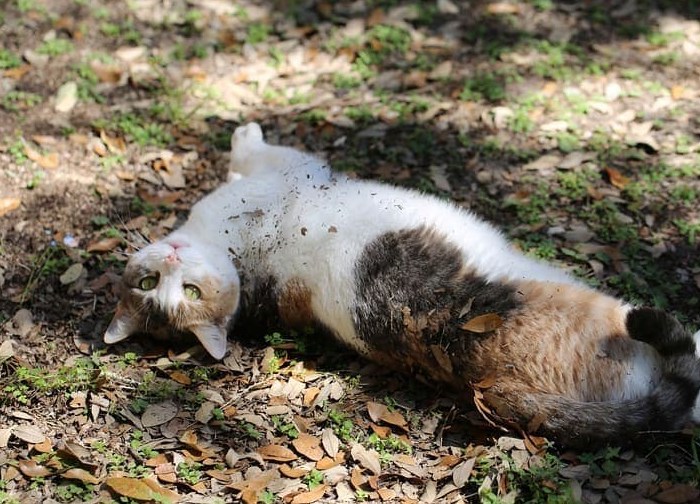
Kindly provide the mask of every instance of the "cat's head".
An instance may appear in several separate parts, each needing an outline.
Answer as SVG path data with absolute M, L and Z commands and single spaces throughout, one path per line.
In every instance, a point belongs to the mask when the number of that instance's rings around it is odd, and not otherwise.
M 221 359 L 226 351 L 227 326 L 237 310 L 240 297 L 240 281 L 235 267 L 226 255 L 201 244 L 192 244 L 189 240 L 170 237 L 143 248 L 131 257 L 122 276 L 121 295 L 114 317 L 104 336 L 105 343 L 110 344 L 120 341 L 135 333 L 148 333 L 158 339 L 166 339 L 179 333 L 193 333 L 214 358 Z

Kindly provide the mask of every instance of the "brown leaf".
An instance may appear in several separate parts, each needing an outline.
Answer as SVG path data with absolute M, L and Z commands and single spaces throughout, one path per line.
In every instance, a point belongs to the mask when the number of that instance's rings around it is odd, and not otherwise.
M 192 381 L 190 377 L 186 374 L 181 371 L 175 370 L 177 371 L 174 371 L 169 374 L 170 378 L 180 384 L 185 385 L 190 385 Z
M 101 82 L 112 83 L 118 83 L 121 79 L 123 71 L 121 67 L 117 65 L 103 63 L 98 60 L 93 60 L 90 65 L 93 70 Z
M 503 322 L 502 318 L 497 313 L 488 313 L 473 318 L 461 326 L 460 328 L 471 332 L 482 333 L 490 332 L 495 330 L 502 326 Z
M 470 477 L 476 461 L 476 458 L 470 458 L 455 467 L 452 474 L 453 482 L 457 488 L 462 488 L 468 481 Z
M 175 492 L 160 486 L 157 482 L 149 479 L 141 479 L 125 477 L 114 477 L 106 479 L 105 483 L 109 487 L 116 493 L 123 496 L 138 500 L 163 502 L 168 503 L 179 501 L 179 495 Z
M 673 100 L 678 100 L 682 98 L 685 92 L 685 88 L 681 85 L 673 85 L 670 90 L 671 96 Z
M 310 491 L 302 493 L 295 495 L 290 504 L 309 504 L 314 502 L 322 498 L 325 492 L 327 486 L 324 484 L 320 484 L 316 486 Z
M 13 211 L 20 207 L 21 201 L 19 198 L 0 198 L 0 217 L 1 217 L 12 211 Z
M 367 20 L 367 27 L 371 27 L 382 23 L 385 17 L 384 12 L 381 8 L 375 8 L 370 14 Z
M 40 443 L 44 441 L 46 437 L 39 428 L 34 425 L 20 425 L 12 428 L 13 434 L 17 437 L 28 443 L 35 444 Z
M 286 477 L 291 478 L 300 478 L 307 474 L 309 471 L 299 467 L 295 468 L 290 467 L 288 464 L 282 464 L 279 468 L 281 474 Z
M 56 168 L 59 163 L 58 153 L 51 153 L 47 155 L 43 155 L 39 152 L 35 150 L 29 145 L 25 144 L 24 148 L 26 156 L 31 160 L 37 163 L 43 168 Z
M 472 385 L 476 388 L 481 389 L 487 389 L 494 385 L 497 380 L 498 376 L 497 374 L 493 374 L 484 378 L 480 381 L 479 382 Z
M 26 64 L 19 67 L 8 69 L 4 71 L 4 76 L 8 78 L 18 80 L 22 78 L 25 74 L 31 70 L 31 65 Z
M 45 438 L 42 442 L 35 444 L 33 448 L 38 452 L 41 453 L 47 453 L 51 452 L 52 448 L 52 443 L 50 439 L 49 438 Z
M 96 478 L 89 472 L 84 469 L 78 468 L 71 468 L 61 474 L 62 477 L 68 479 L 75 479 L 84 482 L 92 484 L 98 484 L 99 480 Z
M 149 404 L 145 410 L 141 417 L 141 421 L 144 427 L 152 427 L 164 424 L 173 419 L 177 414 L 179 410 L 178 405 L 171 401 L 165 401 L 155 404 Z
M 352 472 L 350 480 L 352 485 L 356 490 L 360 490 L 362 486 L 367 482 L 366 477 L 362 473 L 362 469 L 355 467 Z
M 432 354 L 435 359 L 440 367 L 448 373 L 453 373 L 453 368 L 451 360 L 447 354 L 441 346 L 435 344 L 431 344 L 429 348 L 430 348 Z
M 108 252 L 113 250 L 122 243 L 122 238 L 116 237 L 112 237 L 110 238 L 105 238 L 95 241 L 91 242 L 86 248 L 87 252 Z
M 329 469 L 336 466 L 340 464 L 341 463 L 328 457 L 324 457 L 316 463 L 316 469 L 320 471 Z
M 186 194 L 182 191 L 173 191 L 161 190 L 151 193 L 144 190 L 137 191 L 137 195 L 146 202 L 155 205 L 170 205 L 182 198 Z
M 605 167 L 604 170 L 607 175 L 609 179 L 611 184 L 621 190 L 625 189 L 626 186 L 631 182 L 630 178 L 625 176 L 618 171 L 613 168 Z
M 305 433 L 299 433 L 298 437 L 292 441 L 292 444 L 297 451 L 301 454 L 313 461 L 319 461 L 323 456 L 323 450 L 320 446 L 320 440 L 313 436 Z
M 42 465 L 37 464 L 37 462 L 33 460 L 20 460 L 18 464 L 20 471 L 26 476 L 31 478 L 38 477 L 44 477 L 53 474 L 49 469 Z
M 143 215 L 131 219 L 124 225 L 124 229 L 129 230 L 133 230 L 145 227 L 148 223 L 148 218 Z
M 322 444 L 328 455 L 332 458 L 336 456 L 338 452 L 340 445 L 340 441 L 331 428 L 326 428 L 322 433 Z
M 396 492 L 388 488 L 379 488 L 377 491 L 382 501 L 393 501 L 396 497 Z
M 258 496 L 269 484 L 271 482 L 279 477 L 279 471 L 275 469 L 272 469 L 259 474 L 259 475 L 251 479 L 227 485 L 227 488 L 231 488 L 242 492 L 241 498 L 245 504 L 256 504 L 258 501 Z
M 683 504 L 698 501 L 696 500 L 700 495 L 700 490 L 692 486 L 685 484 L 676 484 L 671 487 L 661 492 L 654 496 L 656 500 L 666 504 Z
M 361 466 L 371 471 L 378 476 L 381 472 L 381 466 L 378 453 L 374 450 L 368 450 L 358 443 L 355 443 L 351 449 L 351 454 L 354 460 L 360 463 Z
M 264 460 L 269 460 L 282 462 L 286 462 L 294 460 L 298 458 L 293 452 L 284 446 L 271 444 L 271 445 L 262 446 L 256 450 L 262 456 Z
M 119 137 L 110 137 L 104 130 L 100 130 L 100 137 L 111 153 L 120 154 L 126 152 L 126 144 L 123 138 Z
M 146 460 L 144 464 L 149 467 L 155 467 L 160 466 L 164 464 L 167 464 L 169 461 L 166 455 L 161 453 L 147 460 Z
M 515 14 L 519 12 L 519 7 L 517 4 L 508 2 L 492 2 L 487 5 L 486 9 L 489 14 Z
M 382 426 L 380 426 L 374 423 L 375 422 L 370 422 L 370 426 L 374 433 L 382 439 L 384 439 L 388 437 L 391 433 L 392 432 L 390 427 Z

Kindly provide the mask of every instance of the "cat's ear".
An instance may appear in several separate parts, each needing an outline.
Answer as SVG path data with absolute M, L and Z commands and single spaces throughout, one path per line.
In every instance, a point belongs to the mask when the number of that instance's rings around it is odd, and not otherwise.
M 188 329 L 193 332 L 200 342 L 211 356 L 218 360 L 222 359 L 226 352 L 227 348 L 227 330 L 225 325 L 220 325 L 212 323 L 201 323 Z
M 125 339 L 134 333 L 142 329 L 142 321 L 140 317 L 129 309 L 124 307 L 123 302 L 119 302 L 116 309 L 115 314 L 107 330 L 104 335 L 103 340 L 106 344 L 113 344 Z

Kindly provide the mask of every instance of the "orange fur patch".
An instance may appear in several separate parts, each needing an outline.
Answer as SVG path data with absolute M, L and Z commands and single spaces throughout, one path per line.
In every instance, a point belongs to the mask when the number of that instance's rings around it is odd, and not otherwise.
M 314 320 L 314 316 L 311 304 L 312 293 L 310 289 L 299 279 L 295 277 L 287 281 L 280 290 L 277 301 L 278 309 L 278 313 L 282 323 L 290 327 L 299 327 L 311 324 Z
M 500 385 L 511 390 L 521 388 L 523 392 L 537 392 L 563 396 L 583 401 L 605 401 L 624 387 L 624 379 L 638 344 L 627 336 L 625 325 L 625 310 L 620 301 L 595 291 L 571 285 L 529 281 L 516 284 L 523 303 L 522 309 L 505 320 L 503 325 L 493 336 L 482 341 L 478 346 L 474 361 L 487 374 L 497 373 Z

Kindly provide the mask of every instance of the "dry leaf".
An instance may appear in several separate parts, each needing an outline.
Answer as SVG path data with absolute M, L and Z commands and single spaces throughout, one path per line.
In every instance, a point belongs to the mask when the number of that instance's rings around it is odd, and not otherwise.
M 59 163 L 58 153 L 52 153 L 47 155 L 43 155 L 39 152 L 35 150 L 29 145 L 25 144 L 24 148 L 26 156 L 31 160 L 35 162 L 43 168 L 56 168 Z
M 352 485 L 355 489 L 360 490 L 362 486 L 366 483 L 366 477 L 362 474 L 362 470 L 358 467 L 355 467 L 352 472 L 350 480 Z
M 122 243 L 122 238 L 114 237 L 110 238 L 104 238 L 100 240 L 91 242 L 87 247 L 87 252 L 108 252 L 113 250 Z
M 286 462 L 294 460 L 298 458 L 292 451 L 285 447 L 280 445 L 273 445 L 269 445 L 263 446 L 257 449 L 257 453 L 258 453 L 262 456 L 264 460 L 269 460 L 282 462 Z
M 123 138 L 119 137 L 110 137 L 104 130 L 100 130 L 100 137 L 111 153 L 120 154 L 126 152 L 126 144 Z
M 0 198 L 0 217 L 1 217 L 12 211 L 13 211 L 20 207 L 21 201 L 19 198 Z
M 378 476 L 381 472 L 381 466 L 378 453 L 374 450 L 368 450 L 358 443 L 354 443 L 351 449 L 351 455 L 355 461 L 359 462 L 361 466 L 371 471 Z
M 182 191 L 170 191 L 162 190 L 152 193 L 142 190 L 137 191 L 137 195 L 146 202 L 155 205 L 170 205 L 182 198 L 186 194 Z
M 5 70 L 3 75 L 8 78 L 18 80 L 22 78 L 25 74 L 31 70 L 31 65 L 27 64 L 14 68 Z
M 682 98 L 685 92 L 685 88 L 681 85 L 673 85 L 670 90 L 671 96 L 673 100 L 678 100 Z
M 52 448 L 53 448 L 51 440 L 49 438 L 45 438 L 42 442 L 35 444 L 33 448 L 38 452 L 41 453 L 47 453 L 51 452 Z
M 341 463 L 328 457 L 323 457 L 323 458 L 319 460 L 316 464 L 316 469 L 322 471 L 322 470 L 326 470 L 339 465 Z
M 454 484 L 458 488 L 462 488 L 468 481 L 471 475 L 471 472 L 476 462 L 476 458 L 471 458 L 456 466 L 453 471 L 452 476 Z
M 33 460 L 20 460 L 18 464 L 19 470 L 26 476 L 31 478 L 38 477 L 45 477 L 53 474 L 51 470 L 42 465 L 37 464 L 37 462 Z
M 160 486 L 157 482 L 149 479 L 141 479 L 125 477 L 114 477 L 106 479 L 105 483 L 109 487 L 116 493 L 123 496 L 138 500 L 162 502 L 166 503 L 177 502 L 180 496 L 175 492 Z
M 279 468 L 281 474 L 289 478 L 300 478 L 307 474 L 308 470 L 299 467 L 295 468 L 290 467 L 288 464 L 282 464 Z
M 393 501 L 396 497 L 396 492 L 388 488 L 379 488 L 377 491 L 382 501 Z
M 653 499 L 666 504 L 682 504 L 686 503 L 697 502 L 697 499 L 700 495 L 700 490 L 692 486 L 685 484 L 675 484 L 669 488 L 655 495 Z
M 86 470 L 79 468 L 71 468 L 61 474 L 62 477 L 68 479 L 75 479 L 84 482 L 92 484 L 98 484 L 99 480 Z
M 314 502 L 322 498 L 325 492 L 327 486 L 324 484 L 320 484 L 316 486 L 310 491 L 302 493 L 295 495 L 290 504 L 309 504 Z
M 503 322 L 502 318 L 497 313 L 488 313 L 473 318 L 461 326 L 461 329 L 472 332 L 481 333 L 490 332 L 495 330 L 502 326 Z
M 155 404 L 149 404 L 142 415 L 141 418 L 142 425 L 147 428 L 164 424 L 173 419 L 177 414 L 179 410 L 178 405 L 171 401 L 165 401 Z
M 331 458 L 335 457 L 338 452 L 340 445 L 340 441 L 331 428 L 327 428 L 323 430 L 321 438 L 323 446 L 326 452 Z
M 486 9 L 489 14 L 515 14 L 519 12 L 519 6 L 516 4 L 508 2 L 492 2 L 486 6 Z
M 12 428 L 13 434 L 17 437 L 28 443 L 35 444 L 43 442 L 45 440 L 45 436 L 37 426 L 31 425 L 20 425 Z
M 227 485 L 228 488 L 231 488 L 242 492 L 241 498 L 245 504 L 256 504 L 258 501 L 258 496 L 271 482 L 279 477 L 279 470 L 274 469 L 263 472 L 251 479 Z
M 10 428 L 0 428 L 0 448 L 5 448 L 7 447 L 12 434 L 12 429 Z
M 374 433 L 382 439 L 386 439 L 391 433 L 392 432 L 390 427 L 382 426 L 380 426 L 374 423 L 375 422 L 370 422 L 370 426 Z
M 608 176 L 611 184 L 621 190 L 624 190 L 626 186 L 630 183 L 630 179 L 622 174 L 618 171 L 612 168 L 607 167 L 603 169 Z
M 170 378 L 180 384 L 185 385 L 190 385 L 192 381 L 190 377 L 185 373 L 181 371 L 175 370 L 177 371 L 174 371 L 169 374 Z
M 323 450 L 320 446 L 320 441 L 314 436 L 301 432 L 296 439 L 292 440 L 292 444 L 297 451 L 301 454 L 313 461 L 319 461 L 323 456 Z

